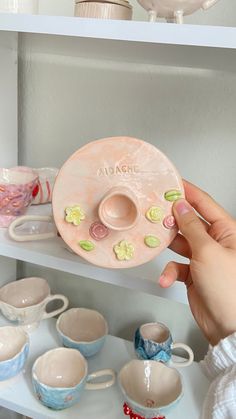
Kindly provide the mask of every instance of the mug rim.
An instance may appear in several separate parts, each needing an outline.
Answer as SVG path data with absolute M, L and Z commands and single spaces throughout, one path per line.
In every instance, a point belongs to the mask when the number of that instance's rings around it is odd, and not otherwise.
M 59 348 L 54 348 L 45 352 L 36 359 L 32 367 L 32 378 L 42 387 L 47 390 L 62 391 L 68 390 L 75 389 L 85 380 L 88 375 L 88 364 L 85 358 L 81 353 L 79 350 L 71 348 L 61 347 L 57 347 Z M 36 368 L 39 361 L 46 355 L 53 352 L 58 352 L 60 351 L 64 351 L 62 352 L 69 351 L 75 353 L 80 357 L 84 364 L 85 368 L 85 372 L 83 376 L 79 382 L 76 385 L 67 387 L 63 387 L 51 386 L 42 382 L 38 377 L 36 373 Z
M 183 387 L 183 381 L 181 375 L 177 369 L 172 367 L 170 367 L 158 361 L 150 360 L 142 360 L 132 359 L 132 360 L 123 365 L 118 374 L 118 383 L 121 390 L 126 400 L 131 404 L 132 404 L 145 411 L 151 410 L 155 411 L 156 410 L 162 410 L 171 408 L 174 404 L 182 398 L 184 394 Z M 121 374 L 124 369 L 127 368 L 128 365 L 136 363 L 140 363 L 141 362 L 142 364 L 146 364 L 161 365 L 165 369 L 173 370 L 177 375 L 180 381 L 181 386 L 181 390 L 178 396 L 171 402 L 167 404 L 159 406 L 153 407 L 155 408 L 149 407 L 143 406 L 143 405 L 133 399 L 128 395 L 121 382 Z
M 56 328 L 59 334 L 61 335 L 73 343 L 77 344 L 85 344 L 87 345 L 92 344 L 98 341 L 108 335 L 108 324 L 105 318 L 99 311 L 92 309 L 81 307 L 77 307 L 79 308 L 72 308 L 67 310 L 60 314 L 60 315 L 57 320 L 56 324 Z M 93 312 L 97 314 L 101 317 L 104 322 L 105 328 L 105 333 L 96 339 L 89 341 L 75 340 L 69 337 L 68 335 L 61 331 L 60 326 L 60 321 L 63 316 L 66 316 L 67 313 L 70 312 L 74 311 L 75 312 L 79 310 L 88 311 Z
M 0 326 L 0 330 L 7 329 L 12 329 L 20 331 L 21 334 L 24 335 L 25 340 L 24 341 L 20 349 L 13 357 L 0 361 L 0 366 L 4 365 L 4 363 L 8 363 L 15 360 L 22 352 L 24 352 L 26 346 L 29 346 L 29 336 L 27 332 L 23 329 L 16 326 L 2 326 L 1 328 Z
M 51 294 L 50 286 L 49 285 L 46 279 L 45 279 L 41 277 L 25 277 L 27 278 L 22 278 L 18 280 L 12 281 L 8 283 L 7 283 L 0 288 L 0 307 L 2 303 L 3 304 L 7 305 L 9 307 L 13 308 L 17 311 L 20 311 L 40 306 L 41 305 L 45 302 L 45 301 Z M 48 292 L 46 296 L 39 302 L 35 304 L 32 304 L 21 307 L 18 307 L 5 301 L 1 299 L 1 292 L 5 287 L 5 289 L 9 287 L 10 288 L 14 286 L 18 281 L 18 284 L 21 280 L 21 284 L 23 282 L 28 282 L 26 281 L 31 280 L 33 279 L 39 279 L 44 282 L 44 283 L 47 287 Z
M 154 343 L 154 344 L 158 344 L 157 345 L 165 343 L 170 337 L 172 338 L 171 332 L 167 325 L 164 324 L 164 323 L 156 321 L 152 322 L 144 323 L 137 328 L 137 332 L 139 330 L 141 336 L 143 340 L 147 340 Z M 158 325 L 163 329 L 168 332 L 168 335 L 166 339 L 161 341 L 156 341 L 150 338 L 144 337 L 142 333 L 142 329 L 148 326 L 152 326 L 153 325 Z

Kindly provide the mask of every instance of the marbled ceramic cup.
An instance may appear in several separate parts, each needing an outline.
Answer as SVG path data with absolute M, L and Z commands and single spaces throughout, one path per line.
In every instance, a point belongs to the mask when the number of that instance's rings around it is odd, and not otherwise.
M 39 190 L 37 195 L 34 199 L 32 203 L 33 204 L 43 204 L 51 202 L 52 198 L 52 193 L 55 180 L 58 173 L 58 169 L 57 168 L 49 167 L 46 167 L 42 168 L 38 168 L 33 170 L 38 174 L 39 179 L 38 182 Z
M 56 327 L 58 332 L 61 337 L 64 346 L 79 350 L 86 358 L 94 355 L 100 351 L 104 344 L 106 336 L 108 333 L 108 326 L 106 321 L 102 315 L 97 311 L 85 308 L 73 308 L 60 315 L 57 321 Z
M 32 373 L 33 386 L 37 397 L 42 404 L 55 410 L 63 409 L 71 406 L 79 401 L 84 389 L 91 390 L 98 390 L 107 388 L 111 386 L 115 383 L 115 374 L 113 370 L 109 369 L 101 370 L 88 375 L 88 369 L 87 362 L 81 353 L 77 350 L 69 348 L 57 348 L 47 352 L 36 360 L 33 366 Z M 102 376 L 111 377 L 100 383 L 92 383 L 91 380 Z
M 191 365 L 193 361 L 194 357 L 192 349 L 188 345 L 181 343 L 174 343 L 169 328 L 163 324 L 158 322 L 153 322 L 151 323 L 147 323 L 142 325 L 136 330 L 134 338 L 134 345 L 137 356 L 141 359 L 147 360 L 147 359 L 164 362 L 164 363 L 170 361 L 172 354 L 173 349 L 182 349 L 186 351 L 188 355 L 188 360 L 179 362 L 171 361 L 173 366 L 183 367 Z
M 151 361 L 132 360 L 124 366 L 119 373 L 118 378 L 119 385 L 124 397 L 124 414 L 133 418 L 140 417 L 144 419 L 147 419 L 163 417 L 162 415 L 166 415 L 172 408 L 174 408 L 181 398 L 183 394 L 183 389 L 181 377 L 178 371 L 159 362 Z
M 20 373 L 24 366 L 28 355 L 29 349 L 29 339 L 27 333 L 20 328 L 12 326 L 6 326 L 4 327 L 0 327 L 0 381 L 4 381 L 13 377 Z
M 37 327 L 40 321 L 58 315 L 67 308 L 69 303 L 68 298 L 61 294 L 51 295 L 50 292 L 50 288 L 46 280 L 42 278 L 32 277 L 30 278 L 26 278 L 9 283 L 0 288 L 0 309 L 4 315 L 8 320 L 16 322 L 27 330 L 31 330 Z M 48 312 L 46 310 L 48 303 L 55 300 L 62 301 L 63 305 L 58 309 Z
M 32 202 L 32 201 L 36 196 L 38 192 L 38 175 L 31 169 L 27 167 L 22 166 L 18 166 L 10 169 L 0 168 L 0 227 L 6 227 L 17 217 L 25 213 L 26 209 Z

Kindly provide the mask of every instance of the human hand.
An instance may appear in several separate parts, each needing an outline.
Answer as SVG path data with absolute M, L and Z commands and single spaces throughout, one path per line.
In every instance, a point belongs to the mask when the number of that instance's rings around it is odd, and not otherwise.
M 189 182 L 184 181 L 186 200 L 182 199 L 175 202 L 173 206 L 173 212 L 181 234 L 178 234 L 169 247 L 175 252 L 189 259 L 189 264 L 183 264 L 172 261 L 168 263 L 159 279 L 159 283 L 164 289 L 170 286 L 178 279 L 186 284 L 190 307 L 194 317 L 210 344 L 215 345 L 222 339 L 236 331 L 236 221 L 207 194 Z M 199 213 L 203 220 L 198 217 L 194 209 Z

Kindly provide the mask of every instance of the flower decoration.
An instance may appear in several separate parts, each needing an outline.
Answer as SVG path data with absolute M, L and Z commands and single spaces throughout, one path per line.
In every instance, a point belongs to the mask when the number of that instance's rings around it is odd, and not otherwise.
M 171 229 L 175 227 L 176 225 L 175 219 L 173 215 L 168 215 L 164 218 L 163 223 L 164 227 L 168 228 L 166 229 Z
M 107 237 L 109 233 L 109 229 L 103 224 L 101 222 L 97 221 L 98 222 L 95 222 L 91 225 L 89 230 L 90 236 L 94 239 L 98 241 L 103 239 Z
M 79 243 L 80 247 L 84 250 L 90 252 L 88 251 L 92 251 L 95 247 L 94 243 L 90 242 L 92 241 L 86 240 L 81 240 Z
M 127 405 L 129 404 L 125 403 L 123 405 L 123 409 L 124 415 L 129 416 L 130 416 L 130 419 L 144 419 L 146 418 L 132 411 L 132 409 Z M 164 415 L 163 417 L 162 415 L 160 416 L 156 416 L 151 419 L 166 419 Z
M 153 248 L 159 247 L 161 243 L 160 239 L 156 236 L 152 235 L 147 235 L 146 237 L 145 235 L 144 242 L 148 247 Z
M 115 253 L 118 260 L 122 261 L 126 260 L 127 261 L 132 259 L 134 254 L 134 247 L 130 242 L 129 244 L 126 240 L 122 240 L 122 241 L 115 245 L 114 248 L 113 247 Z
M 180 190 L 170 190 L 166 192 L 165 192 L 164 196 L 167 201 L 172 202 L 173 202 L 181 198 L 182 196 L 182 194 Z
M 76 226 L 80 225 L 81 221 L 85 219 L 85 215 L 83 211 L 79 205 L 76 205 L 72 207 L 67 207 L 65 210 L 65 214 L 66 214 L 65 218 L 66 222 L 71 223 Z
M 146 215 L 145 213 L 147 219 L 153 223 L 158 223 L 162 221 L 164 214 L 164 212 L 162 208 L 157 206 L 152 206 L 147 210 Z

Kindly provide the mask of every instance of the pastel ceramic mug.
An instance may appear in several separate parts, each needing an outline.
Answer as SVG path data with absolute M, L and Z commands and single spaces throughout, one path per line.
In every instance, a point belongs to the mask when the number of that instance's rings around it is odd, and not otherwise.
M 188 345 L 181 343 L 174 343 L 169 328 L 163 324 L 158 322 L 154 322 L 152 323 L 147 323 L 142 325 L 136 330 L 134 338 L 134 345 L 137 356 L 141 359 L 147 360 L 148 359 L 162 362 L 166 362 L 170 361 L 172 354 L 173 349 L 183 349 L 187 352 L 188 356 L 188 360 L 181 362 L 177 362 L 171 361 L 172 365 L 180 367 L 190 366 L 193 361 L 194 357 L 192 349 Z
M 148 360 L 149 361 L 133 360 L 124 365 L 118 375 L 118 382 L 124 397 L 124 402 L 123 409 L 125 415 L 131 418 L 146 419 L 161 419 L 175 407 L 183 395 L 183 388 L 181 376 L 177 370 L 169 367 L 159 362 Z
M 20 325 L 25 327 L 28 330 L 36 328 L 41 320 L 55 316 L 63 311 L 68 307 L 69 301 L 64 295 L 59 294 L 51 295 L 49 286 L 46 280 L 42 278 L 32 277 L 30 278 L 26 278 L 9 283 L 0 288 L 0 309 L 5 317 L 9 320 L 16 322 Z M 46 310 L 47 305 L 51 302 L 56 300 L 62 301 L 63 305 L 58 309 L 48 312 Z
M 87 362 L 81 353 L 77 349 L 63 348 L 57 348 L 47 352 L 38 358 L 33 365 L 32 376 L 34 390 L 39 401 L 44 405 L 55 410 L 63 409 L 71 406 L 78 402 L 82 395 L 84 389 L 91 390 L 98 390 L 107 388 L 111 386 L 115 383 L 115 374 L 113 370 L 109 369 L 102 370 L 88 374 L 88 367 Z M 102 376 L 110 377 L 102 382 L 96 383 L 90 382 L 94 379 Z
M 11 378 L 15 376 L 21 372 L 25 364 L 29 351 L 29 339 L 27 334 L 22 328 L 10 326 L 0 327 L 0 382 Z
M 22 166 L 18 166 L 10 169 L 0 168 L 0 227 L 6 227 L 17 217 L 25 213 L 27 208 L 32 202 L 36 196 L 38 192 L 38 174 L 31 169 L 27 167 Z
M 60 315 L 57 321 L 56 327 L 58 332 L 61 337 L 64 346 L 77 349 L 86 357 L 92 356 L 99 352 L 104 345 L 106 336 L 108 333 L 108 326 L 106 320 L 98 311 L 85 308 L 73 308 Z
M 51 202 L 52 198 L 52 194 L 53 188 L 57 174 L 58 174 L 58 170 L 57 168 L 49 167 L 46 167 L 42 168 L 33 169 L 38 175 L 39 178 L 38 183 L 39 190 L 37 195 L 34 199 L 32 203 L 33 204 L 43 204 Z

